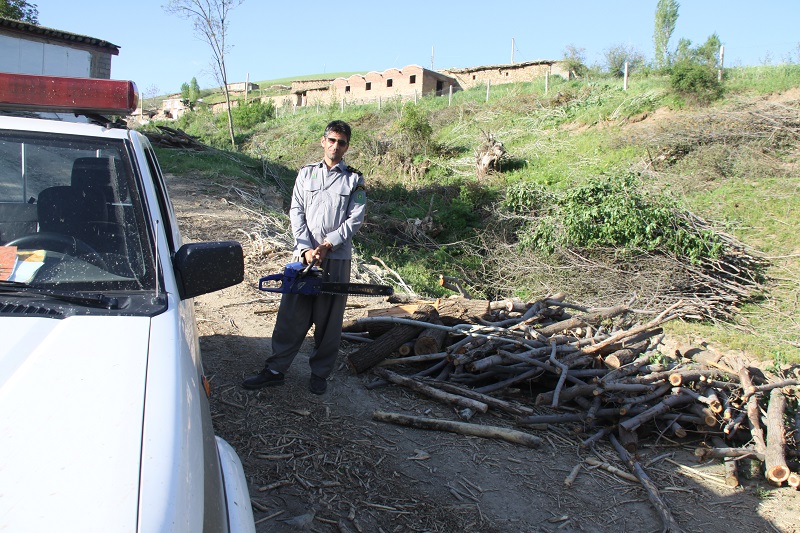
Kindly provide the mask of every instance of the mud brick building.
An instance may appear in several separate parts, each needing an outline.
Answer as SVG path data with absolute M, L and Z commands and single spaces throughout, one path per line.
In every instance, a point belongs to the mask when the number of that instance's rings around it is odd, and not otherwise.
M 442 96 L 461 89 L 456 80 L 447 75 L 415 65 L 409 65 L 401 69 L 392 68 L 379 72 L 370 72 L 364 75 L 355 74 L 347 78 L 338 78 L 333 81 L 330 86 L 331 97 L 337 100 L 343 99 L 350 103 L 368 102 L 396 97 L 404 99 L 410 99 L 416 96 L 426 96 L 431 95 Z
M 446 69 L 439 72 L 455 79 L 464 90 L 477 86 L 489 84 L 496 85 L 505 83 L 528 82 L 538 79 L 543 79 L 548 75 L 557 75 L 569 80 L 569 74 L 566 64 L 562 61 L 541 60 L 518 63 L 480 66 L 457 69 Z

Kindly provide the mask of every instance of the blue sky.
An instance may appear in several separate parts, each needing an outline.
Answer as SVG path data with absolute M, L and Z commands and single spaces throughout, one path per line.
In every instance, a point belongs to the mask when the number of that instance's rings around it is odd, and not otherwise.
M 232 46 L 226 59 L 229 81 L 256 81 L 323 73 L 380 70 L 414 64 L 435 69 L 511 63 L 512 55 L 515 62 L 562 58 L 568 45 L 584 49 L 588 64 L 602 64 L 605 51 L 617 44 L 635 48 L 651 60 L 653 53 L 653 31 L 656 0 L 573 0 L 561 2 L 533 0 L 440 2 L 409 0 L 388 5 L 366 0 L 291 1 L 247 0 L 231 12 L 228 41 Z M 179 91 L 181 84 L 195 76 L 202 88 L 217 86 L 210 67 L 213 55 L 207 45 L 194 36 L 190 22 L 162 10 L 168 0 L 30 0 L 38 7 L 40 25 L 103 39 L 121 47 L 120 54 L 112 59 L 112 78 L 134 80 L 141 91 L 162 94 Z M 673 48 L 681 37 L 700 45 L 716 31 L 725 47 L 725 66 L 777 64 L 789 58 L 800 63 L 800 0 L 680 0 L 679 17 L 669 46 Z

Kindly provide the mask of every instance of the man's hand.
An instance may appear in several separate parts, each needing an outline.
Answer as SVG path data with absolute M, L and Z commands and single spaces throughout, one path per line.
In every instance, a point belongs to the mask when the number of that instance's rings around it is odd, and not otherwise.
M 332 246 L 329 242 L 325 241 L 315 249 L 311 250 L 307 250 L 304 255 L 307 262 L 310 263 L 315 259 L 320 265 L 325 258 L 327 254 L 332 248 Z

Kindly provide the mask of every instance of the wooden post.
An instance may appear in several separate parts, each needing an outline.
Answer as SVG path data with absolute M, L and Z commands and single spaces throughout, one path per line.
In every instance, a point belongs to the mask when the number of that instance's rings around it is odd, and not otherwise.
M 450 83 L 449 88 L 448 107 L 450 107 L 452 103 L 453 89 L 453 85 L 451 84 Z
M 624 81 L 623 88 L 626 92 L 627 91 L 628 87 L 628 62 L 626 61 L 624 65 Z
M 378 109 L 380 112 L 381 108 L 382 102 L 382 99 L 379 95 L 378 100 Z
M 719 82 L 723 81 L 722 80 L 723 71 L 724 67 L 724 45 L 720 45 L 719 60 L 718 81 Z
M 249 85 L 249 73 L 250 72 L 246 73 L 245 90 L 245 103 L 246 105 L 248 101 Z
M 549 77 L 550 73 L 548 70 L 545 74 L 545 85 L 544 94 L 546 95 L 548 94 L 549 86 Z
M 414 93 L 414 103 L 417 104 L 417 92 L 415 88 Z
M 340 107 L 342 114 L 344 111 L 345 100 L 343 96 L 341 100 L 341 105 Z
M 491 83 L 490 80 L 487 80 L 486 97 L 486 102 L 490 101 L 489 100 L 490 91 L 490 87 Z

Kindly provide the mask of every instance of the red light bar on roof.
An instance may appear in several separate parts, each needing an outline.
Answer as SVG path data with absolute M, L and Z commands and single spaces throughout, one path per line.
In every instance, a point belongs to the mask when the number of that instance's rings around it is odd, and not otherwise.
M 76 78 L 4 73 L 0 73 L 0 108 L 36 111 L 129 115 L 137 108 L 138 98 L 135 82 L 130 81 L 100 79 L 94 78 Z

